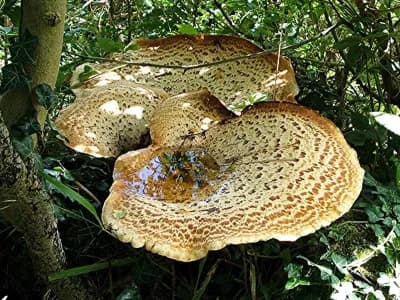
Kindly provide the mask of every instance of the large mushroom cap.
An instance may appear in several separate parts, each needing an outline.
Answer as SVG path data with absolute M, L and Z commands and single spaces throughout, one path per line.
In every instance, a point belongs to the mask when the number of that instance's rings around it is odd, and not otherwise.
M 351 149 L 333 123 L 310 109 L 295 104 L 271 102 L 254 106 L 244 112 L 242 116 L 228 119 L 211 128 L 203 134 L 195 136 L 192 145 L 187 144 L 166 148 L 155 146 L 123 155 L 117 160 L 114 173 L 114 184 L 103 208 L 103 221 L 122 241 L 131 243 L 135 247 L 145 247 L 153 252 L 181 261 L 192 261 L 204 257 L 209 250 L 218 250 L 229 244 L 249 243 L 275 238 L 282 241 L 292 241 L 328 225 L 348 211 L 360 193 L 364 173 L 358 162 L 355 151 Z
M 171 95 L 175 95 L 207 87 L 218 99 L 223 99 L 226 104 L 234 106 L 248 101 L 249 97 L 257 93 L 269 94 L 271 99 L 277 101 L 293 101 L 298 92 L 298 89 L 291 64 L 286 58 L 270 53 L 266 53 L 251 58 L 235 60 L 188 70 L 164 67 L 130 65 L 125 63 L 103 63 L 96 65 L 90 65 L 99 73 L 86 83 L 80 89 L 90 88 L 97 85 L 103 85 L 115 80 L 126 79 L 152 87 L 161 88 Z M 261 52 L 260 48 L 247 40 L 238 37 L 215 35 L 179 35 L 165 38 L 152 40 L 144 39 L 137 40 L 138 50 L 130 51 L 125 54 L 116 54 L 114 59 L 138 63 L 149 63 L 168 66 L 189 66 L 213 63 L 245 55 Z
M 116 156 L 126 151 L 133 149 L 142 144 L 144 138 L 149 131 L 150 119 L 156 106 L 168 96 L 164 91 L 137 84 L 130 81 L 118 81 L 105 86 L 101 86 L 87 91 L 84 97 L 78 97 L 74 103 L 61 111 L 59 116 L 56 120 L 56 124 L 62 134 L 66 136 L 68 140 L 68 146 L 79 152 L 90 154 L 96 157 L 107 157 Z

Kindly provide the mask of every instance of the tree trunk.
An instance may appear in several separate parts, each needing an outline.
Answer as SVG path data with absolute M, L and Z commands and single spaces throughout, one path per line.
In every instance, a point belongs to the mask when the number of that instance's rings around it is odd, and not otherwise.
M 37 277 L 44 283 L 48 284 L 49 288 L 52 289 L 59 299 L 91 299 L 76 279 L 66 279 L 49 283 L 47 278 L 49 274 L 62 270 L 66 264 L 65 256 L 57 228 L 57 221 L 54 215 L 52 202 L 47 192 L 43 187 L 37 174 L 33 159 L 27 159 L 23 161 L 12 145 L 9 136 L 8 130 L 4 123 L 3 119 L 0 114 L 0 200 L 17 199 L 15 208 L 18 209 L 19 223 L 24 236 Z
M 14 207 L 18 218 L 16 222 L 23 233 L 37 278 L 54 292 L 59 299 L 92 299 L 91 295 L 83 288 L 78 278 L 69 278 L 53 282 L 48 282 L 48 274 L 63 270 L 66 265 L 65 255 L 57 227 L 57 221 L 55 217 L 51 197 L 41 183 L 33 157 L 22 158 L 12 145 L 7 127 L 0 112 L 0 200 L 16 199 Z M 31 90 L 17 93 L 10 92 L 5 94 L 2 100 L 2 112 L 7 111 L 3 105 L 13 105 L 31 100 L 41 126 L 43 129 L 46 118 L 47 112 L 31 95 L 31 91 L 39 84 L 47 84 L 54 88 L 58 73 L 63 39 L 65 12 L 66 14 L 66 0 L 23 0 L 22 5 L 22 21 L 20 33 L 20 38 L 34 36 L 38 41 L 32 53 L 32 61 L 25 62 L 24 66 L 31 80 Z M 15 99 L 16 94 L 20 99 Z M 14 96 L 11 100 L 10 95 Z
M 22 24 L 20 33 L 24 37 L 28 32 L 38 39 L 38 43 L 33 54 L 33 59 L 34 63 L 26 62 L 25 67 L 32 81 L 31 85 L 33 88 L 39 84 L 46 83 L 53 88 L 56 82 L 58 74 L 63 40 L 64 26 L 66 10 L 66 0 L 24 0 L 22 3 Z M 33 104 L 38 114 L 38 120 L 42 127 L 46 119 L 46 110 L 33 99 Z

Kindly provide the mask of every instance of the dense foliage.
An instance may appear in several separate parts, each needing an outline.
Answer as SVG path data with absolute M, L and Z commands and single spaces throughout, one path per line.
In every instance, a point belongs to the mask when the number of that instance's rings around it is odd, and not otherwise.
M 336 123 L 344 133 L 347 140 L 356 150 L 366 174 L 362 193 L 351 211 L 329 227 L 292 243 L 272 241 L 240 246 L 230 246 L 223 250 L 210 253 L 207 258 L 195 263 L 179 263 L 121 243 L 108 235 L 103 229 L 97 218 L 111 183 L 113 160 L 94 158 L 68 150 L 60 140 L 49 118 L 46 137 L 41 144 L 41 153 L 32 152 L 26 136 L 38 130 L 34 120 L 28 116 L 14 128 L 16 144 L 25 155 L 34 155 L 54 196 L 61 233 L 71 269 L 54 275 L 52 279 L 68 276 L 83 276 L 99 298 L 114 299 L 384 299 L 400 299 L 400 136 L 378 124 L 370 112 L 379 111 L 398 114 L 400 110 L 400 2 L 396 0 L 365 1 L 357 0 L 301 1 L 221 0 L 138 0 L 81 1 L 69 0 L 61 67 L 56 88 L 57 99 L 44 85 L 38 95 L 54 117 L 60 109 L 74 99 L 69 83 L 73 68 L 85 61 L 95 61 L 95 57 L 105 57 L 108 53 L 132 48 L 132 41 L 138 37 L 159 37 L 182 33 L 190 34 L 203 33 L 238 35 L 249 39 L 266 49 L 278 49 L 293 61 L 300 90 L 298 102 L 313 108 Z M 0 298 L 9 294 L 11 299 L 31 299 L 37 291 L 26 268 L 29 264 L 20 233 L 0 218 Z M 17 41 L 20 12 L 18 1 L 0 1 L 3 11 L 0 26 L 0 57 L 2 61 L 2 91 L 18 85 L 30 85 L 19 62 L 29 58 L 29 46 L 34 40 Z

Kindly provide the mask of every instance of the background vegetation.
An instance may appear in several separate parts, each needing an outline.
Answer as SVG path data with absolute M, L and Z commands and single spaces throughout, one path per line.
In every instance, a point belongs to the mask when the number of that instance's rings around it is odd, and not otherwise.
M 23 139 L 37 129 L 34 118 L 25 117 L 13 128 L 14 146 L 25 155 L 33 156 L 54 199 L 60 232 L 70 269 L 51 275 L 51 280 L 72 276 L 84 278 L 96 299 L 369 299 L 400 299 L 400 137 L 377 123 L 369 112 L 380 111 L 398 114 L 400 110 L 400 2 L 393 0 L 368 1 L 354 0 L 307 1 L 291 0 L 282 1 L 266 0 L 175 0 L 91 0 L 68 0 L 61 66 L 56 86 L 56 94 L 47 93 L 42 97 L 50 113 L 44 138 L 37 153 Z M 210 254 L 200 262 L 180 263 L 122 244 L 104 232 L 94 216 L 99 213 L 111 183 L 113 160 L 97 159 L 71 151 L 58 139 L 51 122 L 60 109 L 75 99 L 68 85 L 72 70 L 90 57 L 104 57 L 110 52 L 127 50 L 136 37 L 154 38 L 172 35 L 177 33 L 194 34 L 198 33 L 233 34 L 247 38 L 266 49 L 281 47 L 294 64 L 300 91 L 297 101 L 316 110 L 335 122 L 343 131 L 347 140 L 357 151 L 366 175 L 361 195 L 350 212 L 329 227 L 292 243 L 272 241 L 240 246 L 231 246 Z M 52 299 L 53 294 L 36 286 L 22 234 L 4 218 L 0 218 L 0 298 L 8 295 L 10 299 Z M 22 44 L 17 40 L 21 15 L 19 1 L 0 1 L 2 12 L 0 23 L 0 59 L 3 66 L 1 92 L 20 85 L 27 85 L 30 79 L 13 66 L 29 53 L 29 43 Z

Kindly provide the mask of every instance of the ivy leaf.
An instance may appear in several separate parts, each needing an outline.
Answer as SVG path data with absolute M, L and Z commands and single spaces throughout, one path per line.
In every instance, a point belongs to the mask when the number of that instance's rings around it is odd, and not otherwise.
M 22 88 L 29 87 L 31 81 L 25 70 L 21 64 L 16 63 L 12 63 L 7 65 L 2 68 L 2 81 L 0 87 L 0 94 L 4 93 L 5 91 L 18 88 Z
M 33 152 L 33 140 L 31 136 L 26 136 L 22 138 L 14 138 L 12 139 L 13 145 L 19 154 L 21 154 L 22 157 L 26 157 L 30 156 Z
M 297 278 L 291 278 L 286 282 L 285 287 L 285 289 L 288 290 L 293 289 L 299 286 L 307 286 L 311 285 L 310 281 L 305 280 Z
M 345 137 L 347 141 L 351 144 L 355 146 L 362 146 L 364 145 L 366 141 L 366 137 L 365 136 L 361 130 L 356 130 L 354 131 L 353 131 L 345 133 Z
M 126 289 L 125 289 L 120 293 L 116 299 L 117 300 L 140 300 L 141 298 L 141 297 L 137 288 L 128 288 Z
M 10 47 L 11 58 L 12 62 L 24 64 L 27 63 L 33 64 L 35 61 L 34 57 L 32 56 L 38 43 L 38 39 L 37 37 L 32 35 L 29 30 L 25 30 L 25 31 L 21 40 L 14 44 Z
M 38 103 L 44 107 L 48 110 L 51 106 L 57 99 L 57 96 L 49 85 L 45 83 L 41 84 L 40 84 L 35 87 L 34 92 L 37 98 Z
M 20 154 L 22 158 L 32 158 L 34 162 L 36 167 L 40 172 L 43 168 L 43 162 L 40 155 L 36 152 L 34 150 L 34 145 L 33 141 L 32 136 L 24 136 L 26 137 L 18 138 L 14 138 L 12 139 L 13 147 L 14 145 L 16 151 Z
M 32 114 L 24 116 L 17 124 L 15 124 L 12 128 L 12 135 L 18 137 L 18 138 L 32 135 L 33 134 L 40 134 L 41 132 L 41 128 L 36 118 L 33 114 Z

